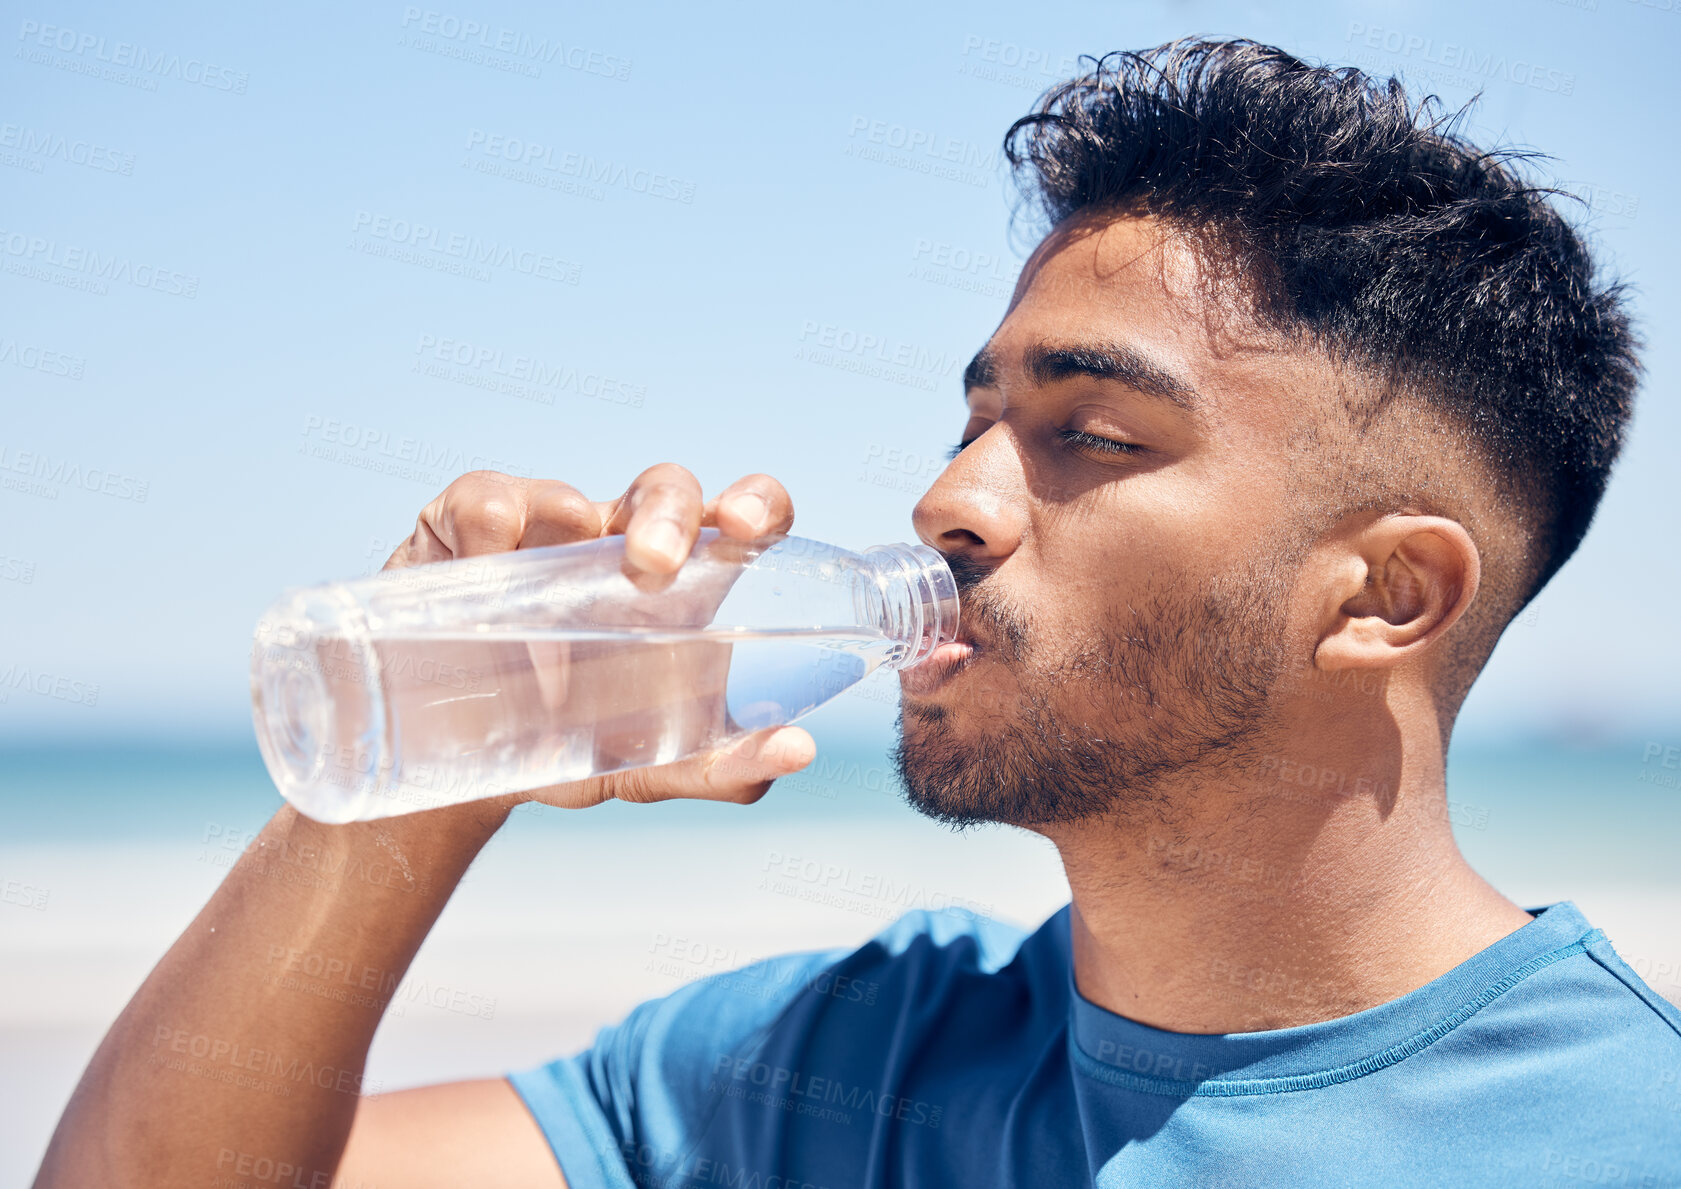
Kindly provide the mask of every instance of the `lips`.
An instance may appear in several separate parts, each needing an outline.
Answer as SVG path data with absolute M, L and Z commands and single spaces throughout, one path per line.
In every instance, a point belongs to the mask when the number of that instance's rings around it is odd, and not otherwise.
M 926 659 L 914 667 L 899 673 L 902 693 L 924 698 L 939 689 L 968 663 L 976 652 L 975 645 L 963 639 L 938 645 Z

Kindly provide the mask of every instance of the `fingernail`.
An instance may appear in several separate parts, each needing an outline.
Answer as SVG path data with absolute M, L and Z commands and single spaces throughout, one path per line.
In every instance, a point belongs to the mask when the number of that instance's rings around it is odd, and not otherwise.
M 766 742 L 762 755 L 771 766 L 789 772 L 797 771 L 809 765 L 815 757 L 811 742 L 803 731 L 785 729 L 774 733 Z
M 737 515 L 751 525 L 762 526 L 768 521 L 769 505 L 762 495 L 752 492 L 745 492 L 733 497 L 731 503 Z
M 668 520 L 661 520 L 649 525 L 640 535 L 640 542 L 646 550 L 665 558 L 674 564 L 680 564 L 686 555 L 681 530 L 677 524 Z

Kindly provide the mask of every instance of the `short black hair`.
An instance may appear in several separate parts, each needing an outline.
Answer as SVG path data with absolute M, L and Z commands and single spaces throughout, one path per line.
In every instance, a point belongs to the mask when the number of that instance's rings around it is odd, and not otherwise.
M 1516 167 L 1535 154 L 1478 148 L 1457 134 L 1464 112 L 1446 118 L 1433 98 L 1411 103 L 1400 80 L 1371 78 L 1358 70 L 1310 65 L 1279 49 L 1247 40 L 1182 39 L 1152 49 L 1090 58 L 1091 70 L 1050 90 L 1007 133 L 1003 147 L 1022 191 L 1054 225 L 1085 212 L 1138 211 L 1213 237 L 1242 257 L 1262 321 L 1310 340 L 1384 380 L 1389 390 L 1415 391 L 1459 429 L 1508 490 L 1519 494 L 1529 553 L 1510 613 L 1515 614 L 1575 551 L 1587 531 L 1624 438 L 1640 370 L 1622 284 L 1600 283 L 1583 240 L 1550 201 L 1559 191 L 1526 183 Z

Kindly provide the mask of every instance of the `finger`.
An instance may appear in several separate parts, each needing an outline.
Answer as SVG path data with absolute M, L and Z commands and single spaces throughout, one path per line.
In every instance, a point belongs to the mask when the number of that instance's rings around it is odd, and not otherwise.
M 675 763 L 652 768 L 635 769 L 609 777 L 612 796 L 624 801 L 647 802 L 683 798 L 751 804 L 763 797 L 774 780 L 806 767 L 816 755 L 815 743 L 810 734 L 798 727 L 772 727 L 755 732 L 731 745 Z
M 397 569 L 449 560 L 452 555 L 450 551 L 425 522 L 419 519 L 414 534 L 397 547 L 385 564 L 384 569 Z
M 597 538 L 601 535 L 602 519 L 596 504 L 568 484 L 552 480 L 531 481 L 526 488 L 523 531 L 517 547 L 523 549 Z
M 523 533 L 528 481 L 492 471 L 478 471 L 461 476 L 423 510 L 420 518 L 455 558 L 510 551 L 517 546 Z
M 791 498 L 783 485 L 771 476 L 763 474 L 752 474 L 739 479 L 728 487 L 703 509 L 702 524 L 717 526 L 725 535 L 745 539 L 751 539 L 771 533 L 785 533 L 792 526 L 794 514 Z
M 552 713 L 564 707 L 571 693 L 571 650 L 568 642 L 529 640 L 525 644 L 532 672 L 536 680 L 543 706 Z
M 623 532 L 627 559 L 638 568 L 656 573 L 675 573 L 692 550 L 700 528 L 702 500 L 699 482 L 688 470 L 671 462 L 653 466 L 637 477 L 605 522 L 603 533 Z

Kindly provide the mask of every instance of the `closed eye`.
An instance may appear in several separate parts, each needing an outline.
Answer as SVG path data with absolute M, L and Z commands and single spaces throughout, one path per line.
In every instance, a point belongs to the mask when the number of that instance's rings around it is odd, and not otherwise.
M 1105 454 L 1129 454 L 1141 451 L 1145 448 L 1135 443 L 1103 437 L 1079 430 L 1062 430 L 1058 435 L 1063 442 L 1075 447 Z
M 968 439 L 959 442 L 948 449 L 946 453 L 947 460 L 954 460 L 966 447 L 972 443 L 974 439 Z

